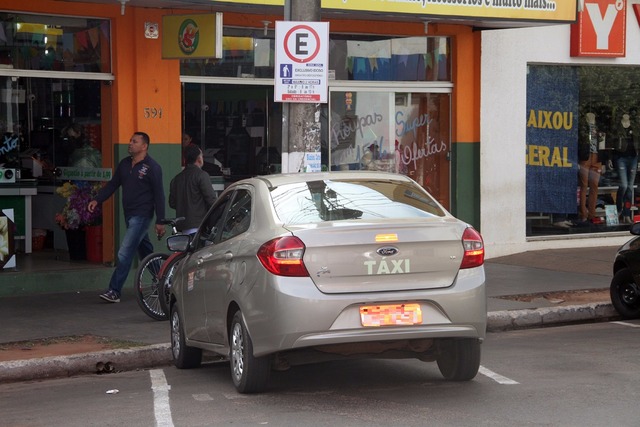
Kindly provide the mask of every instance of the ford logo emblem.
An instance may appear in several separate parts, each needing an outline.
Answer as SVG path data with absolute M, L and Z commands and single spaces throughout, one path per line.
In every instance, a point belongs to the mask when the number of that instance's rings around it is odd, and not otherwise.
M 399 251 L 397 248 L 389 246 L 390 247 L 384 247 L 377 249 L 377 253 L 382 256 L 391 256 L 395 255 L 399 253 Z

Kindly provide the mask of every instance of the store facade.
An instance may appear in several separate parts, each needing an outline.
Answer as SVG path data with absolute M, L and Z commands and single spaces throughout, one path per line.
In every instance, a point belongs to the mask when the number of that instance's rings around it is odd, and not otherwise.
M 10 145 L 0 163 L 20 170 L 22 184 L 38 188 L 32 202 L 32 218 L 17 226 L 27 241 L 28 227 L 53 231 L 53 249 L 65 249 L 65 234 L 55 219 L 64 202 L 55 191 L 77 173 L 93 183 L 109 177 L 109 172 L 126 154 L 130 134 L 141 129 L 151 136 L 150 154 L 163 166 L 165 187 L 181 167 L 181 140 L 186 131 L 203 149 L 212 174 L 224 185 L 247 176 L 280 171 L 282 154 L 282 105 L 273 101 L 273 22 L 283 19 L 279 8 L 264 6 L 263 2 L 226 2 L 220 5 L 223 11 L 223 54 L 221 59 L 164 59 L 161 44 L 163 15 L 204 13 L 203 11 L 136 7 L 134 0 L 128 5 L 54 1 L 23 2 L 8 0 L 1 11 L 2 31 L 0 35 L 0 83 L 4 93 L 0 121 Z M 372 10 L 351 10 L 347 20 L 327 13 L 330 24 L 329 103 L 318 107 L 321 136 L 320 162 L 322 170 L 367 169 L 387 170 L 407 174 L 424 186 L 457 216 L 481 228 L 480 185 L 480 33 L 476 24 L 499 19 L 503 27 L 513 17 L 513 27 L 529 20 L 545 22 L 573 20 L 575 9 L 564 4 L 558 12 L 497 8 L 480 13 L 466 8 L 437 7 L 453 16 L 468 13 L 474 19 L 468 25 L 448 22 L 443 14 L 429 22 L 408 8 L 399 14 L 383 10 L 385 17 L 370 21 Z M 112 263 L 123 227 L 118 196 L 103 205 L 101 263 Z M 84 137 L 81 145 L 71 141 L 74 125 L 79 125 Z M 246 14 L 247 4 L 258 4 L 254 14 Z M 80 147 L 82 155 L 79 164 L 73 152 Z M 86 174 L 91 167 L 99 173 Z M 342 7 L 339 1 L 330 10 Z M 87 164 L 89 158 L 100 164 Z
M 513 29 L 483 32 L 481 94 L 481 227 L 488 253 L 497 256 L 537 249 L 619 245 L 628 240 L 630 223 L 638 220 L 638 178 L 634 171 L 637 167 L 639 124 L 640 77 L 639 68 L 640 28 L 636 1 L 585 0 L 577 24 L 541 28 Z

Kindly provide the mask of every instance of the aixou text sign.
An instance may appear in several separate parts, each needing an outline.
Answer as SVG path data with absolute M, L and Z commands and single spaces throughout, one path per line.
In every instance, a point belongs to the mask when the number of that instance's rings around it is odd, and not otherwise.
M 327 103 L 327 91 L 329 28 L 329 24 L 325 22 L 310 22 L 276 21 L 276 41 L 275 102 L 316 103 Z

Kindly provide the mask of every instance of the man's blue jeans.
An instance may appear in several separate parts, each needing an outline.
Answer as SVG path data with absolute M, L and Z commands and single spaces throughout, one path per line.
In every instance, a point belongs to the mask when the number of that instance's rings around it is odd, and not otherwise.
M 617 161 L 617 168 L 620 181 L 620 185 L 617 192 L 616 203 L 618 212 L 624 216 L 630 217 L 631 215 L 630 207 L 633 203 L 632 194 L 637 168 L 638 156 L 620 156 Z
M 148 231 L 152 218 L 137 216 L 124 219 L 127 229 L 117 255 L 117 264 L 110 281 L 109 288 L 120 295 L 133 261 L 134 257 L 137 252 L 141 260 L 148 255 L 153 252 L 153 246 L 149 238 Z

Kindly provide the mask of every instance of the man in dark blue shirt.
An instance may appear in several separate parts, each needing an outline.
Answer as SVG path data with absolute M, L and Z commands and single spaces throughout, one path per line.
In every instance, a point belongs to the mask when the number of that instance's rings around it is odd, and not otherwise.
M 122 204 L 127 229 L 117 255 L 117 264 L 111 278 L 108 291 L 100 295 L 103 300 L 114 303 L 119 302 L 122 289 L 127 278 L 136 250 L 141 260 L 153 251 L 153 246 L 149 238 L 148 230 L 155 211 L 156 218 L 155 231 L 160 238 L 165 232 L 164 225 L 157 223 L 165 217 L 165 198 L 163 186 L 161 166 L 147 154 L 150 141 L 149 136 L 143 132 L 135 132 L 129 142 L 128 150 L 130 157 L 125 158 L 119 163 L 111 180 L 100 190 L 95 199 L 88 204 L 88 210 L 92 212 L 98 204 L 104 202 L 116 191 L 118 187 L 122 187 Z

